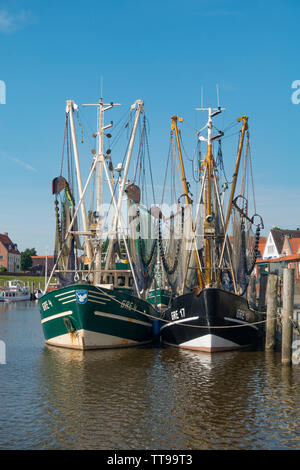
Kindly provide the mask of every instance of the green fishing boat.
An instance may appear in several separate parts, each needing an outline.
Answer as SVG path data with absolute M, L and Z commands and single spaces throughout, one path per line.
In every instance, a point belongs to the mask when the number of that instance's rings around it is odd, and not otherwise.
M 113 125 L 104 126 L 104 112 L 117 105 L 112 103 L 104 104 L 101 98 L 97 105 L 98 115 L 97 137 L 98 147 L 97 151 L 92 151 L 93 159 L 89 175 L 83 188 L 73 113 L 79 109 L 73 101 L 67 100 L 65 136 L 70 134 L 76 174 L 77 189 L 79 201 L 75 207 L 74 193 L 67 179 L 61 175 L 52 181 L 52 192 L 55 197 L 56 223 L 55 263 L 42 297 L 39 300 L 42 326 L 46 343 L 55 346 L 78 349 L 115 348 L 143 345 L 154 340 L 157 331 L 160 314 L 147 299 L 153 279 L 156 256 L 156 240 L 147 239 L 143 244 L 144 249 L 143 253 L 148 258 L 145 266 L 141 260 L 140 242 L 134 235 L 137 229 L 140 231 L 142 215 L 138 185 L 128 184 L 128 173 L 139 120 L 144 111 L 144 103 L 138 99 L 130 109 L 135 115 L 127 147 L 124 167 L 115 169 L 120 173 L 116 184 L 113 175 L 114 170 L 108 150 L 104 151 L 104 135 L 112 137 L 104 131 Z M 103 173 L 109 188 L 114 214 L 111 224 L 109 237 L 103 242 L 102 186 L 103 182 Z M 132 240 L 126 233 L 121 208 L 124 194 L 126 194 L 136 222 L 131 231 Z M 93 180 L 94 181 L 93 189 L 97 194 L 95 210 L 87 212 L 85 206 L 85 195 Z M 49 287 L 53 275 L 59 280 L 59 288 L 50 291 Z M 151 224 L 155 220 L 150 212 L 143 210 Z M 122 243 L 123 251 L 117 260 L 117 253 Z M 79 230 L 79 213 L 81 215 L 82 231 Z M 116 196 L 116 188 L 118 188 L 118 200 Z M 151 247 L 146 253 L 147 245 Z

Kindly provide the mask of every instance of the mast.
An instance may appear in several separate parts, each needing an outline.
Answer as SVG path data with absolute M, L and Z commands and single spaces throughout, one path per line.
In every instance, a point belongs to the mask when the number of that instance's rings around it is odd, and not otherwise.
M 48 262 L 48 247 L 47 245 L 46 250 L 45 266 L 45 288 L 47 284 L 47 278 Z
M 95 286 L 100 283 L 102 262 L 102 254 L 101 250 L 102 240 L 102 210 L 103 188 L 103 167 L 105 160 L 103 149 L 105 130 L 113 126 L 113 122 L 105 126 L 104 123 L 104 113 L 115 106 L 119 106 L 119 103 L 114 103 L 104 104 L 101 97 L 98 104 L 83 104 L 83 106 L 97 106 L 97 139 L 96 170 L 96 211 L 98 215 L 97 228 L 96 232 L 97 236 L 97 248 L 95 256 L 95 270 L 93 282 Z
M 53 275 L 56 269 L 59 260 L 62 255 L 66 242 L 70 234 L 76 219 L 78 213 L 81 206 L 87 189 L 96 166 L 97 161 L 95 157 L 88 177 L 84 187 L 83 190 L 82 196 L 80 198 L 76 208 L 64 239 L 62 243 L 62 246 L 59 252 L 55 263 L 53 267 L 50 275 L 48 279 L 47 284 L 45 288 L 44 293 L 46 293 Z M 85 231 L 83 234 L 87 235 Z
M 136 291 L 137 295 L 139 298 L 141 297 L 137 281 L 132 262 L 129 251 L 128 246 L 125 235 L 123 229 L 121 233 L 122 236 L 126 252 L 130 266 L 131 271 Z M 113 203 L 115 208 L 116 211 L 117 209 L 117 205 L 113 189 L 110 178 L 109 179 L 108 171 L 106 165 L 104 165 L 104 169 L 106 174 L 106 176 L 111 194 Z M 122 218 L 122 214 L 120 214 L 121 224 L 124 223 Z
M 139 118 L 141 113 L 144 113 L 144 102 L 141 100 L 136 100 L 134 104 L 131 106 L 131 110 L 136 109 L 135 119 L 131 135 L 127 153 L 123 176 L 119 189 L 119 197 L 115 215 L 112 226 L 111 231 L 111 235 L 108 246 L 106 255 L 106 259 L 105 270 L 112 269 L 113 259 L 112 261 L 113 247 L 115 240 L 115 236 L 117 229 L 118 221 L 122 203 L 122 200 L 127 180 L 130 163 L 135 139 L 136 135 Z
M 81 213 L 84 232 L 87 234 L 88 232 L 88 223 L 85 205 L 83 198 L 83 193 L 81 173 L 79 159 L 77 144 L 75 129 L 74 123 L 73 112 L 74 109 L 78 109 L 78 107 L 73 100 L 67 100 L 66 103 L 67 104 L 66 111 L 69 115 L 70 121 L 71 133 L 73 146 L 75 163 L 78 189 L 79 199 L 82 200 L 81 205 Z M 85 244 L 86 253 L 90 264 L 92 257 L 92 247 L 90 241 L 86 239 Z
M 190 208 L 191 200 L 189 196 L 189 192 L 186 177 L 183 161 L 181 149 L 179 137 L 179 132 L 177 124 L 178 119 L 181 123 L 183 118 L 178 118 L 178 116 L 172 116 L 172 124 L 171 128 L 175 130 L 175 133 L 178 151 L 181 171 L 181 177 L 182 183 L 186 204 L 190 212 Z M 200 269 L 199 257 L 197 252 L 194 248 L 194 255 L 197 268 L 197 277 L 199 286 L 203 289 L 203 281 Z M 193 235 L 194 233 L 194 227 L 193 221 L 191 227 Z
M 229 200 L 228 204 L 226 220 L 224 226 L 224 239 L 221 252 L 219 267 L 221 268 L 221 264 L 223 259 L 225 247 L 227 243 L 227 235 L 233 201 L 236 187 L 239 169 L 242 151 L 245 134 L 248 129 L 248 116 L 243 116 L 236 121 L 240 122 L 243 121 L 243 124 L 239 144 L 236 160 L 233 178 L 232 186 Z M 220 275 L 221 271 L 219 271 L 217 283 L 217 286 L 219 286 L 220 280 Z M 234 277 L 234 273 L 233 274 Z
M 231 212 L 232 204 L 234 197 L 237 181 L 245 133 L 248 128 L 248 116 L 243 116 L 236 121 L 240 122 L 243 121 L 243 123 L 239 145 L 235 166 L 231 191 L 228 206 L 226 218 L 223 222 L 224 238 L 219 262 L 217 280 L 214 276 L 212 262 L 212 244 L 215 233 L 212 209 L 212 181 L 215 185 L 215 165 L 212 148 L 213 141 L 223 136 L 222 132 L 214 136 L 212 131 L 213 127 L 212 118 L 221 112 L 223 108 L 210 108 L 199 108 L 199 110 L 204 110 L 208 111 L 208 121 L 206 125 L 200 132 L 207 128 L 207 138 L 199 137 L 200 140 L 207 142 L 207 154 L 204 160 L 204 165 L 207 171 L 204 205 L 205 210 L 204 231 L 204 245 L 205 267 L 205 273 L 206 287 L 212 286 L 214 281 L 219 286 L 221 274 L 221 265 L 225 249 L 227 246 L 227 235 Z M 236 290 L 233 268 L 230 259 L 230 268 L 232 273 L 235 290 Z M 220 206 L 219 196 L 217 193 L 218 202 Z M 222 204 L 219 209 L 222 211 Z
M 248 129 L 248 116 L 243 116 L 237 120 L 239 122 L 243 121 L 243 123 L 240 140 L 239 145 L 234 172 L 232 185 L 229 202 L 228 204 L 227 215 L 225 223 L 225 234 L 226 232 L 228 227 L 231 211 L 232 202 L 234 197 L 238 174 L 240 163 L 244 139 L 246 130 Z
M 205 263 L 204 267 L 205 273 L 205 286 L 210 287 L 213 281 L 212 250 L 212 242 L 215 232 L 213 221 L 212 200 L 212 181 L 214 177 L 213 173 L 214 165 L 214 160 L 212 147 L 213 145 L 213 141 L 220 138 L 224 133 L 221 132 L 213 137 L 213 123 L 212 118 L 221 113 L 224 108 L 215 108 L 209 107 L 207 108 L 199 108 L 197 110 L 208 111 L 208 121 L 205 127 L 200 132 L 207 128 L 207 139 L 200 135 L 199 140 L 207 142 L 207 153 L 204 160 L 204 166 L 206 170 L 206 182 L 204 194 L 204 208 L 205 212 L 204 221 L 204 255 Z

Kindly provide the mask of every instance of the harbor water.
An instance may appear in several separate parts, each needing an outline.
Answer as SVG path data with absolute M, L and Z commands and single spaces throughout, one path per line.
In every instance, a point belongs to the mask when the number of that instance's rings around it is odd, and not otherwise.
M 143 347 L 113 350 L 82 351 L 54 348 L 45 345 L 37 302 L 20 302 L 0 305 L 0 341 L 5 350 L 0 369 L 0 449 L 15 450 L 81 449 L 86 450 L 140 450 L 144 449 L 179 450 L 219 450 L 223 449 L 242 450 L 291 450 L 300 449 L 300 364 L 289 367 L 281 365 L 280 353 L 266 353 L 262 351 L 246 351 L 219 353 L 212 355 L 164 347 L 155 344 Z

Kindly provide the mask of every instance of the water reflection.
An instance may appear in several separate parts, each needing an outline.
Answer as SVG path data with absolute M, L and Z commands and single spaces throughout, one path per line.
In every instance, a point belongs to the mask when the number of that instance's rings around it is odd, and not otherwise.
M 38 301 L 31 301 L 27 300 L 29 301 L 6 302 L 0 302 L 0 322 L 3 317 L 1 314 L 7 312 L 25 311 L 28 310 L 32 311 L 32 309 L 36 309 L 38 306 Z
M 66 448 L 165 449 L 222 449 L 273 448 L 285 447 L 284 440 L 289 439 L 287 447 L 294 448 L 299 445 L 299 413 L 295 405 L 295 398 L 299 401 L 298 387 L 289 388 L 294 379 L 292 372 L 283 380 L 278 371 L 278 354 L 265 360 L 263 353 L 236 352 L 211 355 L 171 349 L 149 348 L 82 352 L 44 348 L 41 365 L 41 390 L 43 394 L 41 401 L 48 404 L 49 427 L 55 417 L 57 429 L 54 447 Z M 292 417 L 293 424 L 286 425 L 285 412 Z M 278 392 L 281 400 L 278 410 Z M 76 425 L 85 422 L 84 428 Z
M 300 447 L 299 414 L 300 388 L 300 366 L 281 367 L 280 353 L 268 353 L 251 351 L 218 353 L 214 355 L 152 345 L 139 348 L 95 351 L 78 351 L 45 346 L 41 329 L 38 307 L 32 303 L 18 307 L 0 306 L 0 338 L 5 339 L 8 351 L 8 361 L 6 367 L 0 367 L 0 448 L 23 449 L 200 449 L 295 449 Z

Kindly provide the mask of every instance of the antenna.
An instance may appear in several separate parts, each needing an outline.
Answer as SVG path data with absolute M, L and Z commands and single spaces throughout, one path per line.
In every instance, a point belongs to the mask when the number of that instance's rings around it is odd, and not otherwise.
M 220 108 L 219 93 L 219 87 L 217 83 L 216 85 L 217 99 L 218 108 Z
M 102 100 L 103 96 L 103 76 L 101 76 L 100 81 L 100 97 Z
M 203 108 L 203 86 L 201 86 L 201 108 Z
M 197 132 L 198 139 L 201 141 L 204 141 L 210 144 L 215 140 L 218 139 L 224 135 L 224 133 L 220 131 L 217 135 L 213 135 L 212 131 L 213 127 L 213 125 L 212 118 L 219 114 L 224 110 L 227 108 L 223 108 L 220 106 L 219 97 L 219 88 L 217 83 L 216 87 L 217 95 L 217 104 L 218 104 L 217 108 L 215 108 L 211 106 L 207 107 L 203 107 L 203 96 L 201 96 L 201 106 L 200 108 L 196 108 L 196 111 L 208 111 L 208 121 L 206 125 L 201 129 Z M 207 130 L 207 138 L 204 137 L 200 135 L 206 128 Z

